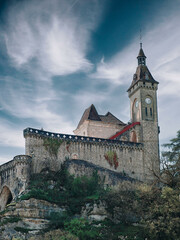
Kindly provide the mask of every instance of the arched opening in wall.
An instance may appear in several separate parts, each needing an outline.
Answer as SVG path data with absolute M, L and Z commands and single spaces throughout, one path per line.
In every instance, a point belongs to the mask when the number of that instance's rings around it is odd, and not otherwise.
M 78 154 L 74 153 L 74 155 L 73 153 L 71 158 L 74 159 L 78 159 Z
M 13 198 L 12 194 L 10 190 L 7 186 L 4 186 L 0 195 L 0 209 L 1 211 L 5 209 L 6 205 L 10 204 L 13 199 Z
M 137 132 L 133 131 L 132 130 L 131 135 L 130 141 L 133 142 L 137 142 L 137 138 L 136 133 Z
M 132 121 L 134 122 L 139 121 L 140 117 L 139 106 L 139 102 L 137 98 L 136 98 L 133 103 L 132 106 Z

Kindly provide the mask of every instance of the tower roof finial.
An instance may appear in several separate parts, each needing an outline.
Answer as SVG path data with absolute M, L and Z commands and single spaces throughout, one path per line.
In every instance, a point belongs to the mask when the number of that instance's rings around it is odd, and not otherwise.
M 142 49 L 142 30 L 140 28 L 140 49 Z

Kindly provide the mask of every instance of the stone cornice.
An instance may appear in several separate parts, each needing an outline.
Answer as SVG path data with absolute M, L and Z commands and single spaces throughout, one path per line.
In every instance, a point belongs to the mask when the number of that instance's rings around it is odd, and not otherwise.
M 25 138 L 29 136 L 35 137 L 46 138 L 53 138 L 70 142 L 75 142 L 90 143 L 106 145 L 114 145 L 131 148 L 135 148 L 142 149 L 143 145 L 142 143 L 137 143 L 125 141 L 115 140 L 106 139 L 102 138 L 96 138 L 83 136 L 71 135 L 67 134 L 55 133 L 37 129 L 31 128 L 26 128 L 24 131 L 24 136 Z

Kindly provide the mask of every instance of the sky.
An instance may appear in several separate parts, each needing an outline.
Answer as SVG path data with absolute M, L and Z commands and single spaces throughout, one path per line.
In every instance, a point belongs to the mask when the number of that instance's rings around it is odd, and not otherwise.
M 130 85 L 137 66 L 137 56 L 139 51 L 140 29 L 142 34 L 143 49 L 147 57 L 147 65 L 155 80 L 159 81 L 158 98 L 158 106 L 159 124 L 161 131 L 160 136 L 160 144 L 166 143 L 175 136 L 180 127 L 180 0 L 37 0 L 0 0 L 0 165 L 12 159 L 16 155 L 25 153 L 25 142 L 23 136 L 23 130 L 28 127 L 36 128 L 61 133 L 73 134 L 85 109 L 93 103 L 99 114 L 105 114 L 109 111 L 126 124 L 130 119 L 130 105 L 127 90 Z

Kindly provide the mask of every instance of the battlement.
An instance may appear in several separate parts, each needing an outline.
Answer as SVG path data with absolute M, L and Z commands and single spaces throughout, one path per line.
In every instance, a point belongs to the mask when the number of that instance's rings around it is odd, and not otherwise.
M 73 135 L 58 133 L 50 132 L 42 130 L 31 128 L 26 128 L 24 131 L 24 137 L 31 136 L 45 138 L 52 138 L 66 141 L 71 142 L 75 142 L 94 143 L 99 143 L 109 145 L 120 145 L 130 147 L 136 147 L 142 149 L 143 145 L 142 143 L 131 142 L 127 141 L 114 140 L 101 138 L 97 138 L 82 136 Z
M 14 157 L 13 160 L 10 161 L 1 165 L 0 168 L 0 173 L 1 175 L 3 171 L 4 172 L 10 169 L 13 169 L 16 165 L 23 164 L 30 164 L 31 162 L 31 158 L 32 160 L 31 156 L 25 155 L 18 155 Z

